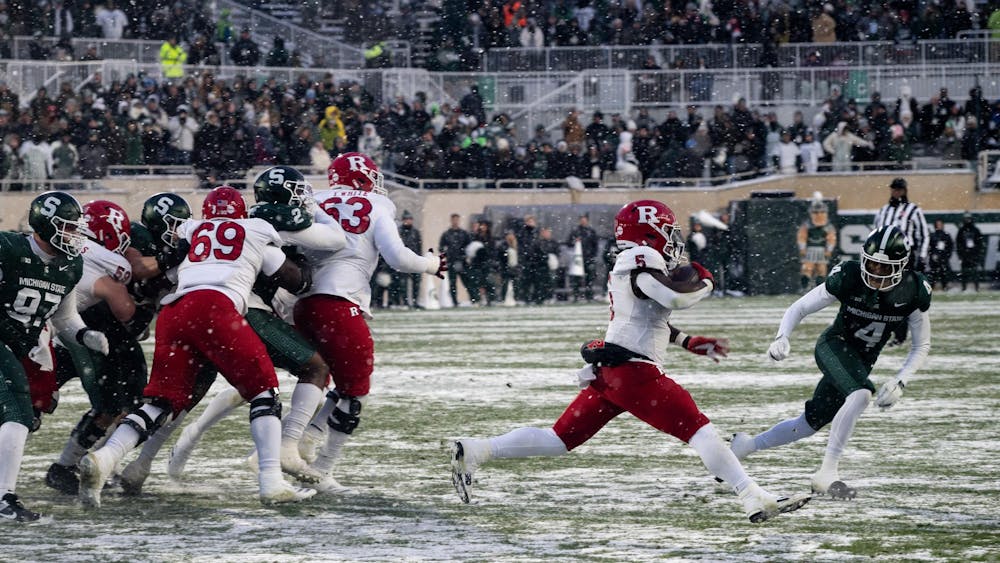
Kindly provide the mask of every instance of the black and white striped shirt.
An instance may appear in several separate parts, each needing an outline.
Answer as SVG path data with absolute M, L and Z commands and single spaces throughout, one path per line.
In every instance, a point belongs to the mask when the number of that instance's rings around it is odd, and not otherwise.
M 874 228 L 877 229 L 886 226 L 897 225 L 910 242 L 912 255 L 926 263 L 928 255 L 930 233 L 928 225 L 924 216 L 917 204 L 908 202 L 893 206 L 889 204 L 882 207 L 875 215 Z

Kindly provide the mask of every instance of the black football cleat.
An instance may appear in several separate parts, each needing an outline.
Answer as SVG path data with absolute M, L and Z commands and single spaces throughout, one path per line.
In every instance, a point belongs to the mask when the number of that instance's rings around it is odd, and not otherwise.
M 0 500 L 0 521 L 29 522 L 34 522 L 39 520 L 40 514 L 25 508 L 15 493 L 7 493 Z
M 45 481 L 46 485 L 62 493 L 69 495 L 77 495 L 79 491 L 79 482 L 78 469 L 74 466 L 70 467 L 56 463 L 53 463 L 49 468 L 46 474 Z

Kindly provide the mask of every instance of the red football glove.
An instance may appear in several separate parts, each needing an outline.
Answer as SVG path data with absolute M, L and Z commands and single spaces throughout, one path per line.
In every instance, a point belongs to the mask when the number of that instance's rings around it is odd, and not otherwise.
M 690 262 L 690 266 L 694 268 L 698 272 L 700 280 L 708 280 L 712 282 L 714 287 L 715 282 L 712 273 L 697 262 Z
M 714 338 L 699 336 L 691 336 L 686 344 L 686 349 L 696 354 L 707 356 L 717 363 L 719 362 L 719 358 L 725 358 L 730 350 L 728 339 L 722 338 Z

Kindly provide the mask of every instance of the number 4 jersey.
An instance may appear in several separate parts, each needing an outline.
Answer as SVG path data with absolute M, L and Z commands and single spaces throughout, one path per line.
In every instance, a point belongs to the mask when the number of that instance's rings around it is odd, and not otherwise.
M 395 205 L 389 198 L 370 192 L 350 190 L 326 190 L 316 193 L 315 198 L 322 211 L 340 223 L 346 238 L 346 247 L 335 252 L 304 251 L 314 269 L 312 290 L 307 295 L 323 294 L 342 297 L 360 306 L 365 315 L 370 317 L 371 278 L 381 254 L 392 268 L 403 272 L 414 273 L 424 272 L 435 274 L 439 265 L 439 259 L 419 255 L 406 248 L 399 235 L 395 219 Z
M 7 345 L 16 356 L 23 357 L 38 343 L 39 334 L 49 318 L 54 314 L 65 297 L 72 291 L 82 275 L 83 258 L 59 255 L 47 262 L 37 255 L 32 247 L 31 236 L 12 232 L 0 232 L 0 316 L 0 341 Z
M 883 292 L 868 288 L 862 280 L 859 261 L 849 261 L 834 267 L 825 283 L 827 291 L 838 299 L 841 304 L 838 314 L 832 326 L 824 334 L 823 338 L 834 336 L 842 338 L 854 346 L 873 363 L 895 329 L 907 321 L 908 316 L 915 310 L 928 311 L 931 300 L 931 287 L 923 275 L 912 271 L 905 271 L 901 282 L 889 291 Z
M 186 258 L 177 269 L 178 280 L 177 289 L 161 301 L 164 305 L 174 302 L 184 295 L 198 290 L 209 289 L 221 292 L 231 299 L 239 312 L 245 314 L 250 293 L 257 275 L 262 271 L 266 275 L 273 275 L 285 261 L 285 255 L 278 247 L 283 243 L 277 231 L 263 219 L 238 219 L 187 220 L 178 229 L 178 236 L 190 242 L 190 249 Z

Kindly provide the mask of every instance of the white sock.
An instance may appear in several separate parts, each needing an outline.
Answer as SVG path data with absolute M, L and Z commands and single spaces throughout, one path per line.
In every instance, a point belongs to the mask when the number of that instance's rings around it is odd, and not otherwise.
M 305 431 L 316 437 L 321 436 L 325 433 L 327 426 L 327 420 L 333 410 L 337 405 L 337 400 L 328 396 L 322 407 L 318 410 L 309 423 Z
M 140 434 L 136 429 L 127 424 L 120 424 L 104 445 L 95 452 L 106 459 L 111 458 L 114 466 L 121 461 L 128 452 L 135 448 L 140 440 Z M 146 414 L 150 420 L 155 420 L 163 414 L 165 410 L 150 404 L 143 404 L 139 410 Z M 125 418 L 137 423 L 148 431 L 145 425 L 145 420 L 137 414 L 129 414 Z
M 192 439 L 196 442 L 200 438 L 203 433 L 216 424 L 238 407 L 246 403 L 235 388 L 229 387 L 217 394 L 208 404 L 205 409 L 199 417 L 192 425 L 197 429 L 197 433 L 192 435 Z
M 0 426 L 0 495 L 15 491 L 19 471 L 28 434 L 28 427 L 16 422 L 8 421 Z
M 731 450 L 726 445 L 718 434 L 713 425 L 709 423 L 700 428 L 691 438 L 688 443 L 698 454 L 705 466 L 711 474 L 722 479 L 733 488 L 736 493 L 740 494 L 753 482 Z
M 330 471 L 340 455 L 343 446 L 349 439 L 349 435 L 329 428 L 326 441 L 320 449 L 315 461 L 310 465 L 315 469 L 321 472 L 326 473 Z
M 174 419 L 167 423 L 162 425 L 157 431 L 144 442 L 136 462 L 145 464 L 147 467 L 151 466 L 153 460 L 160 450 L 166 441 L 176 429 L 180 427 L 188 412 L 187 410 L 182 410 Z
M 568 450 L 562 440 L 557 436 L 552 428 L 522 427 L 500 436 L 488 438 L 492 457 L 499 458 L 519 458 L 535 456 L 556 456 L 565 454 Z
M 251 419 L 250 429 L 258 455 L 258 464 L 260 479 L 280 478 L 280 457 L 281 424 L 279 418 L 273 415 L 264 415 Z M 271 398 L 271 391 L 265 391 L 253 398 Z
M 71 435 L 59 457 L 57 464 L 67 467 L 75 467 L 82 457 L 87 453 L 88 449 L 80 445 L 76 435 Z
M 324 395 L 324 390 L 310 383 L 297 383 L 292 392 L 290 411 L 282 420 L 282 442 L 298 442 L 311 418 L 322 400 Z
M 840 459 L 844 449 L 853 432 L 858 419 L 867 407 L 873 394 L 867 389 L 860 389 L 847 396 L 844 403 L 838 411 L 831 423 L 830 435 L 822 466 L 820 471 L 837 473 Z
M 778 423 L 770 429 L 755 436 L 754 439 L 755 451 L 771 448 L 787 444 L 813 435 L 817 431 L 808 426 L 804 413 L 795 418 L 788 419 Z

